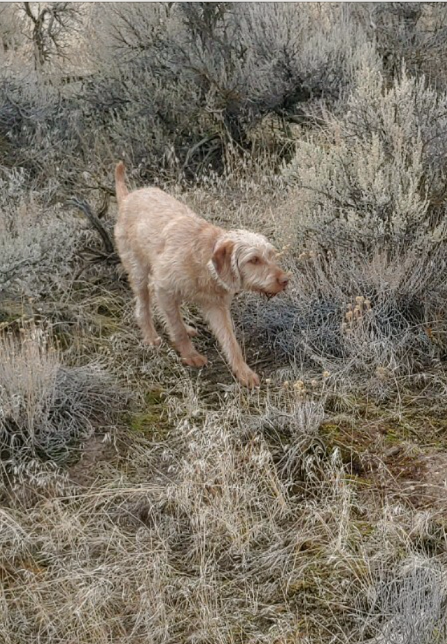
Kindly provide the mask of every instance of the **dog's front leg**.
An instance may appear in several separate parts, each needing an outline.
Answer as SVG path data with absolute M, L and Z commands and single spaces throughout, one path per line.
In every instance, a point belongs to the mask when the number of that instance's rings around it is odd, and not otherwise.
M 258 375 L 249 368 L 244 359 L 241 350 L 234 333 L 233 323 L 228 306 L 220 305 L 222 306 L 209 306 L 204 309 L 204 315 L 207 320 L 223 351 L 235 375 L 242 384 L 252 388 L 260 385 L 260 381 Z
M 170 338 L 180 355 L 184 364 L 195 367 L 202 367 L 207 364 L 207 358 L 199 353 L 197 351 L 191 341 L 190 336 L 192 336 L 194 330 L 190 327 L 186 327 L 181 316 L 180 303 L 174 294 L 166 291 L 160 288 L 156 288 L 156 293 L 158 304 L 161 312 L 165 319 Z

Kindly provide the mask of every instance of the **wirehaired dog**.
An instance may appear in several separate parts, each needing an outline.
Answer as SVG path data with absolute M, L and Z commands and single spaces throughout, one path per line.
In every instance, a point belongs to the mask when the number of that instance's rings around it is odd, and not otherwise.
M 235 375 L 242 384 L 250 387 L 259 386 L 259 377 L 247 365 L 235 336 L 230 311 L 230 305 L 235 294 L 241 291 L 255 291 L 271 297 L 283 291 L 290 278 L 276 263 L 277 252 L 263 235 L 243 230 L 226 231 L 207 222 L 181 203 L 158 188 L 145 188 L 129 193 L 125 184 L 125 165 L 121 161 L 115 168 L 116 194 L 120 211 L 115 228 L 115 237 L 118 251 L 137 301 L 136 317 L 146 343 L 157 347 L 161 342 L 153 323 L 151 311 L 151 284 L 160 310 L 165 320 L 170 338 L 185 364 L 202 368 L 207 362 L 206 357 L 197 352 L 190 338 L 198 334 L 195 329 L 184 324 L 179 307 L 183 301 L 197 304 L 201 309 Z

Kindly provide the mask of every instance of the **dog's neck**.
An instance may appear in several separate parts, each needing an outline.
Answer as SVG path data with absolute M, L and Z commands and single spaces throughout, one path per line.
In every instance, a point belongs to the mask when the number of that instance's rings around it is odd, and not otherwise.
M 236 290 L 228 285 L 224 280 L 222 280 L 218 273 L 213 261 L 210 259 L 207 264 L 209 270 L 214 281 L 223 289 L 228 293 L 234 295 L 236 292 Z

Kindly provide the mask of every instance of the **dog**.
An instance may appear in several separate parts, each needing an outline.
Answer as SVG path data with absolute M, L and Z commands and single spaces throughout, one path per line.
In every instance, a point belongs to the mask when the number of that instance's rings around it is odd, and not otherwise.
M 127 273 L 136 301 L 136 317 L 145 343 L 156 348 L 162 342 L 154 326 L 151 310 L 151 299 L 154 294 L 161 313 L 166 323 L 168 333 L 184 364 L 200 368 L 207 364 L 207 358 L 196 350 L 191 340 L 197 334 L 196 330 L 184 323 L 180 309 L 181 302 L 195 303 L 201 309 L 231 368 L 240 383 L 251 388 L 259 386 L 259 376 L 247 365 L 235 336 L 230 308 L 234 295 L 242 291 L 253 291 L 272 297 L 285 290 L 290 278 L 277 264 L 277 252 L 263 235 L 243 230 L 226 231 L 205 221 L 182 203 L 158 188 L 151 187 L 129 192 L 125 185 L 125 165 L 120 161 L 115 168 L 115 183 L 119 212 L 114 231 L 118 254 Z

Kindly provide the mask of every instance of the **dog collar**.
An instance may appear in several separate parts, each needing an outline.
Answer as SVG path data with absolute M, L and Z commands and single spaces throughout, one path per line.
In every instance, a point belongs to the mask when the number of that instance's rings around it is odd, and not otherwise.
M 234 293 L 233 289 L 226 284 L 221 278 L 218 273 L 212 259 L 210 259 L 207 265 L 210 272 L 213 278 L 221 288 L 222 288 L 228 293 Z

